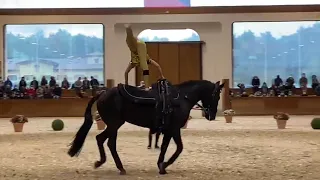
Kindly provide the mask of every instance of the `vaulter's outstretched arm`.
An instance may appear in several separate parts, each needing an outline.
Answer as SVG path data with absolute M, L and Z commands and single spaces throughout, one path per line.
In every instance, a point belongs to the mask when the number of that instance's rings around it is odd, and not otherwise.
M 148 63 L 156 67 L 162 79 L 166 79 L 165 78 L 163 74 L 161 66 L 155 61 L 154 60 L 149 58 L 148 61 L 150 62 Z

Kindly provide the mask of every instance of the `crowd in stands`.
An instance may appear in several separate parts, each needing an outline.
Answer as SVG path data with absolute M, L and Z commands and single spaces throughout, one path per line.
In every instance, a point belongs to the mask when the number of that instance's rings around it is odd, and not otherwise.
M 71 84 L 65 77 L 60 86 L 53 75 L 50 79 L 49 82 L 44 75 L 40 82 L 34 77 L 32 81 L 28 84 L 23 76 L 18 85 L 13 86 L 12 82 L 8 77 L 4 82 L 0 77 L 0 98 L 3 99 L 50 99 L 54 98 L 56 99 L 61 97 L 64 89 L 74 89 L 76 93 L 79 97 L 83 98 L 83 92 L 84 92 L 90 89 L 92 90 L 92 95 L 95 95 L 100 88 L 99 81 L 92 76 L 90 80 L 84 77 L 83 81 L 79 76 L 78 80 Z
M 261 82 L 258 76 L 254 76 L 252 79 L 251 83 L 252 93 L 255 94 L 263 94 L 274 93 L 276 96 L 281 94 L 281 93 L 285 95 L 292 95 L 296 88 L 296 85 L 299 85 L 300 88 L 305 95 L 306 92 L 308 87 L 308 83 L 312 88 L 315 93 L 315 94 L 320 95 L 320 85 L 316 75 L 312 75 L 311 77 L 311 81 L 308 80 L 305 73 L 302 73 L 300 78 L 298 82 L 296 82 L 294 78 L 291 76 L 284 80 L 279 76 L 281 75 L 277 75 L 273 81 L 271 86 L 268 86 L 266 82 L 261 83 Z M 246 95 L 245 91 L 245 87 L 243 83 L 239 83 L 237 86 L 239 87 L 242 92 L 239 93 Z

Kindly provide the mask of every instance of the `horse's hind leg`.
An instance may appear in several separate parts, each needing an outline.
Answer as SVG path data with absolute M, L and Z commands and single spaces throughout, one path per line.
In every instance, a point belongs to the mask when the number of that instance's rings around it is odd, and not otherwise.
M 158 143 L 161 132 L 157 132 L 156 135 L 155 148 L 155 149 L 159 149 Z
M 94 165 L 95 168 L 98 168 L 99 167 L 106 162 L 106 155 L 105 150 L 103 146 L 104 143 L 108 137 L 108 131 L 106 128 L 104 131 L 96 136 L 97 144 L 99 149 L 100 157 L 100 161 L 96 161 Z
M 146 148 L 151 149 L 152 139 L 152 133 L 150 128 L 148 136 L 148 147 Z
M 126 170 L 124 169 L 121 161 L 116 149 L 117 133 L 118 133 L 116 129 L 114 132 L 110 133 L 109 139 L 107 144 L 110 150 L 113 157 L 115 163 L 120 172 L 120 175 L 124 175 L 126 174 Z

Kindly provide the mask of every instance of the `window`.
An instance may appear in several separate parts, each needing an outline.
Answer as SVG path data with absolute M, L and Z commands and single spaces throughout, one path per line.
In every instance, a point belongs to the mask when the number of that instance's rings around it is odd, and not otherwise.
M 314 75 L 320 76 L 320 53 L 319 49 L 320 43 L 320 22 L 314 21 L 298 21 L 294 22 L 237 22 L 233 24 L 233 86 L 236 87 L 238 83 L 244 83 L 246 86 L 251 85 L 251 80 L 253 76 L 258 76 L 262 84 L 265 81 L 270 88 L 276 75 L 280 75 L 284 83 L 288 77 L 291 76 L 295 79 L 295 86 L 299 88 L 299 80 L 302 73 L 306 73 L 308 80 L 308 86 L 311 86 L 311 76 Z
M 138 36 L 138 38 L 146 42 L 150 42 L 169 41 L 200 41 L 200 37 L 198 33 L 195 31 L 191 29 L 183 29 L 163 30 L 154 30 L 149 29 L 142 31 Z
M 84 0 L 67 0 L 69 1 L 61 0 L 24 0 L 1 0 L 0 9 L 7 9 L 14 8 L 12 9 L 24 8 L 125 8 L 148 7 L 190 7 L 213 6 L 239 6 L 262 5 L 307 5 L 320 4 L 318 0 L 303 0 L 305 1 L 297 0 L 271 0 L 267 1 L 263 0 L 221 0 L 217 1 L 211 0 L 116 0 L 118 1 L 110 0 L 92 0 L 88 3 L 90 1 Z
M 78 74 L 89 77 L 95 75 L 101 78 L 97 80 L 104 82 L 104 45 L 103 33 L 104 29 L 102 24 L 28 24 L 24 25 L 5 25 L 5 75 L 17 75 L 16 79 L 20 79 L 23 76 L 30 76 L 31 80 L 34 76 L 39 81 L 43 75 L 48 77 L 53 76 L 57 79 L 57 83 L 60 84 L 63 78 L 59 77 L 73 77 Z M 102 60 L 97 63 L 90 63 L 92 58 Z M 16 84 L 19 83 L 15 81 L 12 83 Z

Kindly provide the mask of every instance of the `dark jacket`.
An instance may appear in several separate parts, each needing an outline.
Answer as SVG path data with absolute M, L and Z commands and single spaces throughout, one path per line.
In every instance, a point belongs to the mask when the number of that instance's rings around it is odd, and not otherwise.
M 32 86 L 36 89 L 38 89 L 39 85 L 38 81 L 37 80 L 33 80 L 32 82 L 31 80 L 30 86 Z

